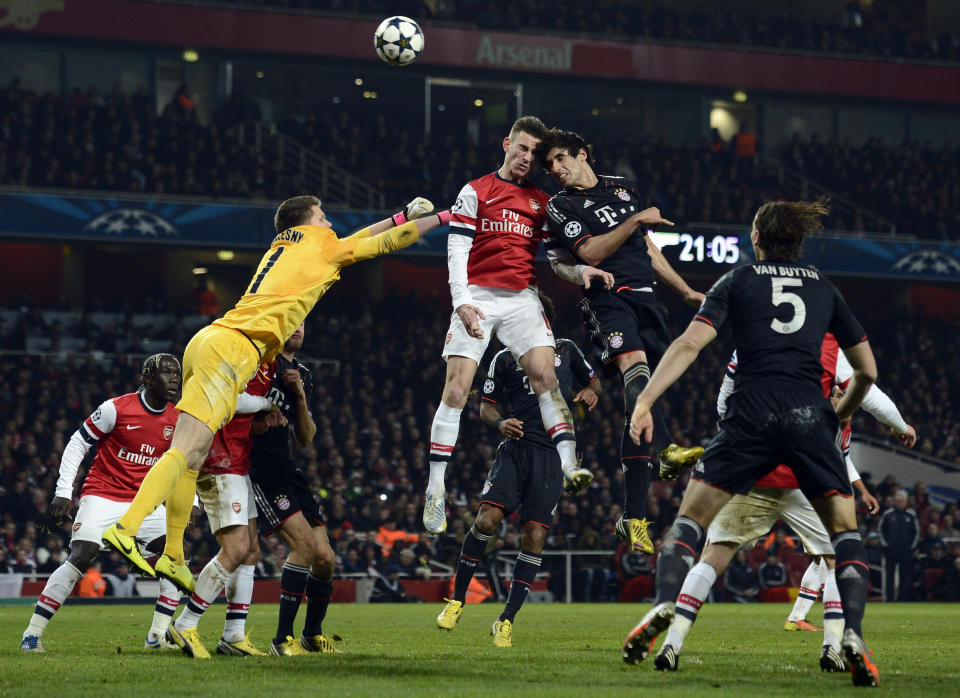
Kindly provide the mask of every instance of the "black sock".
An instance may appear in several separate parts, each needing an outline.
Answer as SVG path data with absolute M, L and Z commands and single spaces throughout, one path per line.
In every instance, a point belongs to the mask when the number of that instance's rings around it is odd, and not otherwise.
M 858 530 L 851 530 L 835 534 L 830 539 L 836 555 L 836 566 L 835 575 L 845 621 L 845 628 L 852 628 L 862 639 L 862 620 L 864 615 L 869 574 L 869 567 L 866 562 L 865 548 Z
M 629 422 L 625 426 L 621 441 L 621 463 L 624 475 L 624 517 L 640 519 L 645 517 L 649 486 L 651 478 L 650 458 L 647 448 L 636 445 L 632 440 L 629 434 Z
M 499 618 L 500 621 L 508 620 L 512 622 L 526 598 L 541 564 L 541 556 L 521 549 L 514 569 L 513 576 L 507 601 L 504 609 Z
M 620 448 L 621 465 L 623 469 L 625 497 L 624 506 L 624 514 L 626 518 L 644 518 L 651 474 L 650 469 L 650 447 L 646 445 L 640 446 L 633 442 L 629 433 L 629 423 L 637 398 L 649 381 L 650 371 L 646 362 L 639 362 L 627 368 L 622 375 L 624 386 L 624 399 L 625 421 Z
M 659 405 L 655 404 L 651 409 L 651 414 L 654 424 L 654 428 L 652 440 L 650 445 L 651 453 L 655 456 L 659 454 L 663 449 L 669 446 L 672 440 L 665 417 L 665 413 Z
M 280 601 L 277 634 L 275 639 L 278 644 L 284 642 L 287 636 L 293 636 L 293 624 L 299 609 L 307 582 L 308 568 L 304 566 L 294 564 L 286 561 L 282 569 L 280 587 Z
M 306 587 L 307 609 L 303 634 L 306 638 L 322 634 L 322 626 L 331 598 L 333 590 L 333 577 L 317 577 L 310 573 L 307 578 Z
M 675 602 L 686 576 L 700 551 L 704 535 L 701 526 L 695 521 L 685 516 L 679 516 L 668 531 L 664 539 L 657 561 L 655 579 L 655 604 L 668 601 Z
M 488 542 L 492 535 L 480 531 L 474 524 L 465 536 L 460 555 L 455 578 L 453 600 L 465 602 L 467 590 L 472 579 L 477 565 L 483 557 Z

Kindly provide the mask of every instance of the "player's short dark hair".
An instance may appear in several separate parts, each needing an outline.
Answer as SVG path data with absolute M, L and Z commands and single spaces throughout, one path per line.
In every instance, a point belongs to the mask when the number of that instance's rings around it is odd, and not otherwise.
M 555 148 L 559 148 L 575 158 L 582 148 L 586 153 L 588 165 L 593 166 L 594 162 L 592 146 L 586 142 L 584 138 L 575 132 L 554 128 L 548 130 L 541 139 L 536 150 L 536 156 L 541 165 L 545 168 L 547 167 L 546 158 L 549 152 Z
M 554 323 L 556 316 L 556 312 L 555 305 L 551 298 L 544 293 L 543 291 L 538 289 L 538 295 L 544 310 L 544 313 L 548 321 L 551 325 Z
M 804 237 L 823 229 L 822 217 L 830 213 L 827 198 L 821 198 L 814 202 L 790 202 L 786 201 L 766 202 L 759 209 L 755 217 L 754 226 L 757 231 L 757 246 L 763 250 L 767 257 L 798 260 L 802 255 Z
M 305 224 L 310 218 L 310 208 L 321 205 L 320 199 L 312 195 L 303 195 L 290 198 L 281 203 L 275 214 L 274 223 L 277 234 L 291 228 Z
M 514 138 L 521 132 L 526 133 L 531 136 L 538 139 L 542 139 L 548 130 L 544 123 L 537 117 L 528 115 L 524 115 L 517 119 L 511 127 L 509 134 L 509 138 Z
M 179 360 L 173 355 L 168 353 L 158 353 L 146 358 L 142 366 L 141 375 L 142 387 L 146 387 L 149 382 L 159 373 L 160 362 L 165 359 L 169 359 L 175 363 L 178 370 L 182 370 Z

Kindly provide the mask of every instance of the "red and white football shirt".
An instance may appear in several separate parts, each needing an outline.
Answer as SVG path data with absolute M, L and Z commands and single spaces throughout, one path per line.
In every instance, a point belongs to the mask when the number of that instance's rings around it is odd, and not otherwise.
M 545 209 L 549 196 L 529 181 L 522 184 L 503 179 L 495 172 L 469 182 L 463 187 L 451 212 L 450 232 L 472 238 L 467 267 L 468 283 L 472 285 L 519 290 L 535 285 L 535 260 L 539 243 L 544 237 L 548 236 Z
M 233 474 L 243 476 L 248 474 L 250 466 L 249 456 L 252 445 L 251 427 L 255 414 L 238 414 L 216 434 L 206 460 L 201 468 L 201 472 L 216 474 Z M 261 397 L 266 396 L 271 386 L 271 377 L 275 371 L 276 360 L 269 364 L 261 363 L 256 374 L 248 383 L 244 392 Z
M 92 495 L 116 501 L 132 501 L 148 471 L 169 447 L 178 415 L 173 403 L 168 402 L 162 410 L 154 410 L 146 404 L 141 393 L 136 392 L 109 399 L 100 405 L 96 411 L 85 420 L 81 428 L 81 435 L 88 443 L 98 445 L 97 453 L 82 486 L 81 496 Z

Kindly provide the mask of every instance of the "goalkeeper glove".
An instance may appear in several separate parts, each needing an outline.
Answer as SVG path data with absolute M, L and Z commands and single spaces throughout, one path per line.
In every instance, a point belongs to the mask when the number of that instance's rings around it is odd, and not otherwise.
M 395 214 L 392 218 L 395 225 L 398 226 L 427 214 L 434 210 L 434 205 L 428 199 L 421 197 L 417 197 L 408 203 L 404 210 Z

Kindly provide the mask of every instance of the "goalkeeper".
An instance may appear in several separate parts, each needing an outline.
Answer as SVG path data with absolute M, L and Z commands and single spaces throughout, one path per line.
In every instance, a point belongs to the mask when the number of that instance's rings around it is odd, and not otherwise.
M 406 247 L 450 219 L 448 210 L 432 216 L 433 204 L 420 196 L 409 203 L 404 211 L 344 238 L 338 238 L 315 196 L 298 196 L 284 201 L 277 209 L 274 220 L 277 233 L 259 265 L 246 292 L 231 311 L 198 332 L 186 346 L 183 359 L 183 392 L 176 409 L 180 412 L 169 450 L 163 455 L 146 476 L 133 502 L 118 522 L 103 533 L 103 540 L 148 576 L 155 574 L 141 555 L 134 538 L 145 517 L 166 500 L 168 522 L 182 527 L 190 517 L 197 475 L 217 431 L 233 417 L 237 398 L 262 362 L 271 362 L 320 298 L 339 278 L 343 267 Z M 197 583 L 197 592 L 209 593 L 205 569 Z M 178 564 L 184 564 L 181 549 L 168 551 Z

